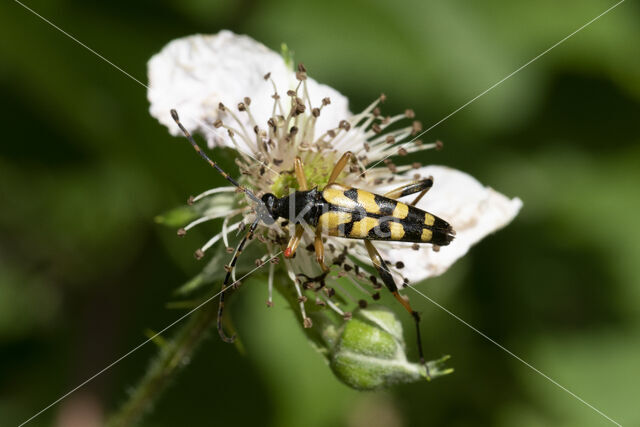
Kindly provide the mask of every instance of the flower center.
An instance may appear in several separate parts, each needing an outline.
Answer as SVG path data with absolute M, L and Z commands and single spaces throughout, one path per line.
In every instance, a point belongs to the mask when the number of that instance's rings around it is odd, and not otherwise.
M 302 157 L 304 165 L 303 169 L 306 177 L 309 188 L 317 188 L 322 189 L 326 186 L 328 179 L 337 159 L 336 153 L 332 151 L 325 151 L 321 153 L 309 153 Z M 279 197 L 285 196 L 293 190 L 300 190 L 297 179 L 292 171 L 282 171 L 270 187 L 270 192 Z

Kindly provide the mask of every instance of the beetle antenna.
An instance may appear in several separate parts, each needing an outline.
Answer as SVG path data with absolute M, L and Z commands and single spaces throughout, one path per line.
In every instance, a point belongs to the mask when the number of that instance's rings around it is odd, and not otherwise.
M 248 189 L 241 185 L 221 168 L 203 152 L 193 137 L 181 123 L 177 112 L 175 109 L 171 109 L 171 115 L 173 119 L 182 131 L 197 153 L 224 177 L 228 181 L 255 202 L 261 203 L 263 202 Z

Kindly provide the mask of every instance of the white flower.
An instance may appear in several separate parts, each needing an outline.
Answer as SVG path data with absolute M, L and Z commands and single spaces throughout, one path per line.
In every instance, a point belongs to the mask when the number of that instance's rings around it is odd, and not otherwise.
M 417 205 L 421 209 L 431 212 L 447 220 L 456 232 L 456 236 L 452 243 L 438 251 L 421 246 L 419 250 L 411 250 L 407 244 L 385 245 L 387 259 L 392 265 L 400 261 L 411 268 L 404 268 L 403 273 L 412 283 L 444 273 L 456 260 L 465 255 L 473 245 L 489 234 L 507 225 L 517 214 L 523 203 L 518 198 L 510 199 L 488 187 L 484 186 L 468 174 L 443 166 L 428 166 L 416 170 L 421 176 L 434 176 L 434 186 Z
M 224 130 L 215 129 L 212 125 L 215 121 L 227 117 L 218 108 L 220 101 L 234 108 L 248 96 L 254 101 L 250 106 L 254 121 L 264 127 L 267 121 L 273 114 L 273 87 L 269 80 L 273 81 L 283 95 L 298 84 L 294 73 L 285 63 L 281 55 L 274 52 L 247 36 L 237 35 L 225 30 L 215 35 L 197 35 L 175 40 L 166 45 L 160 53 L 152 57 L 148 65 L 150 113 L 169 129 L 173 135 L 182 135 L 169 113 L 170 109 L 174 108 L 179 111 L 185 126 L 206 136 L 210 147 L 217 145 L 226 145 L 236 149 Z M 348 100 L 337 91 L 308 78 L 307 85 L 309 96 L 314 105 L 319 105 L 322 98 L 331 97 L 332 108 L 318 117 L 315 130 L 322 134 L 340 120 L 351 115 L 348 109 Z M 237 114 L 238 118 L 247 129 L 253 129 L 254 125 L 248 115 Z M 258 148 L 239 139 L 241 149 L 246 153 L 252 153 Z M 266 74 L 270 74 L 270 79 L 265 82 Z M 232 120 L 229 125 L 238 126 Z
M 301 156 L 305 163 L 305 172 L 310 185 L 322 188 L 337 159 L 346 151 L 352 151 L 358 157 L 358 164 L 340 180 L 343 184 L 368 190 L 379 194 L 422 177 L 434 176 L 435 185 L 417 206 L 447 220 L 457 233 L 453 243 L 436 251 L 431 245 L 416 245 L 393 242 L 376 242 L 384 259 L 388 261 L 399 286 L 407 280 L 413 282 L 443 273 L 476 242 L 509 223 L 520 210 L 520 199 L 510 199 L 482 185 L 467 174 L 442 166 L 422 166 L 418 164 L 395 166 L 387 157 L 438 147 L 439 143 L 425 144 L 412 138 L 420 132 L 422 126 L 416 120 L 401 128 L 396 123 L 415 117 L 411 109 L 392 117 L 382 115 L 379 104 L 384 101 L 384 94 L 360 114 L 350 114 L 346 98 L 330 87 L 319 84 L 307 76 L 303 65 L 295 72 L 289 68 L 281 56 L 248 37 L 223 31 L 213 36 L 196 35 L 172 41 L 149 61 L 149 88 L 150 112 L 176 136 L 180 132 L 168 113 L 173 108 L 178 110 L 186 127 L 205 135 L 210 146 L 223 145 L 236 148 L 239 154 L 238 167 L 245 184 L 256 193 L 272 192 L 281 198 L 295 185 L 292 172 L 294 157 Z M 324 262 L 332 266 L 331 284 L 345 300 L 357 300 L 364 294 L 371 296 L 381 285 L 364 272 L 354 262 L 354 258 L 371 265 L 361 241 L 328 236 Z M 314 237 L 306 234 L 295 258 L 284 262 L 300 296 L 303 292 L 294 279 L 299 272 L 316 277 L 320 270 L 310 245 Z M 240 227 L 242 220 L 251 213 L 251 204 L 240 197 L 226 216 L 223 230 L 196 252 L 200 256 L 220 239 L 228 246 L 227 233 Z M 264 227 L 260 236 L 270 254 L 282 249 L 282 241 L 291 234 L 287 225 L 280 223 L 274 227 Z M 342 314 L 344 309 L 330 299 L 330 292 L 318 292 L 318 300 Z M 349 279 L 356 291 L 345 292 L 336 279 L 336 273 Z M 221 215 L 207 213 L 184 229 Z M 304 308 L 305 298 L 300 298 L 301 313 L 307 327 L 310 323 Z M 272 263 L 269 282 L 272 288 L 274 267 Z M 197 197 L 195 202 L 211 195 L 207 193 Z M 232 192 L 233 188 L 215 190 Z

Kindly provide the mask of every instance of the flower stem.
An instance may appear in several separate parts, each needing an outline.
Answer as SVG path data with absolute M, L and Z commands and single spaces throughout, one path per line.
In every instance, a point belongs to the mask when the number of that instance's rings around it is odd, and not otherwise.
M 191 315 L 189 319 L 170 340 L 163 344 L 158 355 L 151 363 L 146 373 L 124 403 L 110 418 L 107 425 L 111 427 L 120 427 L 137 425 L 142 417 L 151 410 L 155 402 L 166 388 L 170 385 L 171 381 L 182 368 L 187 365 L 198 346 L 206 336 L 216 318 L 217 313 L 216 304 L 207 304 Z

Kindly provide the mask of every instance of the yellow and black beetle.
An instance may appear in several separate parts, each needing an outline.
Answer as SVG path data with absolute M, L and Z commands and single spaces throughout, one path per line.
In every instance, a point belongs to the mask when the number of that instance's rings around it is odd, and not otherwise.
M 295 157 L 294 172 L 300 189 L 280 199 L 270 192 L 259 198 L 231 177 L 204 153 L 181 123 L 176 110 L 171 110 L 171 115 L 198 154 L 231 183 L 256 204 L 256 218 L 239 244 L 228 268 L 220 297 L 218 316 L 218 331 L 223 340 L 233 343 L 234 337 L 225 336 L 221 321 L 224 302 L 224 293 L 231 279 L 231 272 L 247 240 L 251 239 L 260 222 L 269 225 L 282 218 L 295 226 L 295 232 L 284 250 L 284 256 L 289 258 L 294 256 L 304 232 L 304 224 L 315 228 L 314 246 L 317 260 L 323 271 L 323 275 L 310 280 L 321 280 L 330 271 L 324 262 L 324 248 L 322 239 L 324 235 L 363 240 L 372 262 L 386 287 L 413 317 L 416 325 L 420 358 L 424 364 L 419 328 L 419 315 L 399 293 L 388 266 L 371 242 L 376 240 L 427 243 L 439 246 L 449 245 L 455 235 L 454 230 L 446 221 L 414 206 L 433 185 L 433 178 L 428 178 L 414 182 L 381 195 L 339 184 L 336 180 L 354 154 L 347 152 L 340 158 L 330 175 L 326 186 L 321 190 L 308 187 L 301 158 Z M 418 193 L 413 203 L 405 204 L 396 199 Z

